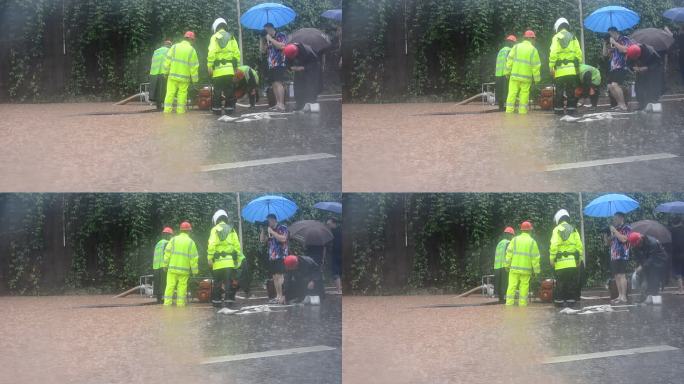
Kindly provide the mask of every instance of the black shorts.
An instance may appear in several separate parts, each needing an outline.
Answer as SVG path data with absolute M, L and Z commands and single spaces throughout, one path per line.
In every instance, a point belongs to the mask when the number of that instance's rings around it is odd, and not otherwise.
M 623 69 L 618 69 L 609 71 L 607 78 L 607 82 L 608 84 L 613 83 L 613 82 L 618 84 L 619 85 L 623 85 L 625 82 L 628 72 L 626 69 L 622 68 Z
M 269 270 L 271 274 L 271 275 L 278 274 L 284 274 L 285 272 L 285 267 L 283 261 L 283 259 L 276 259 L 274 260 L 269 260 Z
M 289 74 L 288 70 L 284 67 L 275 67 L 277 68 L 272 68 L 268 69 L 267 76 L 269 83 L 278 82 L 284 82 L 289 80 Z
M 611 272 L 613 275 L 620 274 L 626 274 L 627 262 L 626 260 L 611 260 L 610 265 Z

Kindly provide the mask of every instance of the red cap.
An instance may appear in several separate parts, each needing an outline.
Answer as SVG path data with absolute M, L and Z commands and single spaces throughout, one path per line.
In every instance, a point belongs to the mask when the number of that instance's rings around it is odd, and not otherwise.
M 504 233 L 506 233 L 510 234 L 515 235 L 515 232 L 513 228 L 509 226 L 504 229 Z
M 286 270 L 292 270 L 296 268 L 298 264 L 298 260 L 297 256 L 293 255 L 290 255 L 285 257 L 283 262 Z
M 531 30 L 527 30 L 526 32 L 525 30 L 524 37 L 527 38 L 536 38 L 535 32 Z
M 236 77 L 238 80 L 242 80 L 245 76 L 245 74 L 242 70 L 238 69 L 236 72 Z
M 162 233 L 169 234 L 173 235 L 174 233 L 173 229 L 172 228 L 167 226 L 166 228 L 165 226 L 162 232 Z
M 631 44 L 627 49 L 626 55 L 628 59 L 633 60 L 638 59 L 641 55 L 641 49 L 639 45 L 637 44 Z
M 506 38 L 507 41 L 516 42 L 517 42 L 517 39 L 515 35 L 508 35 Z
M 283 48 L 283 52 L 285 56 L 289 59 L 291 59 L 295 58 L 298 54 L 298 47 L 294 44 L 288 44 Z
M 521 222 L 520 229 L 524 231 L 529 231 L 533 229 L 531 222 L 527 221 Z
M 183 231 L 191 231 L 192 229 L 192 227 L 190 223 L 186 221 L 185 221 L 180 224 L 180 230 Z
M 628 241 L 631 247 L 632 247 L 636 246 L 640 244 L 642 238 L 642 234 L 638 232 L 631 232 L 628 236 Z
M 194 41 L 195 40 L 195 36 L 194 32 L 190 31 L 186 31 L 188 32 L 185 32 L 184 37 L 190 39 Z

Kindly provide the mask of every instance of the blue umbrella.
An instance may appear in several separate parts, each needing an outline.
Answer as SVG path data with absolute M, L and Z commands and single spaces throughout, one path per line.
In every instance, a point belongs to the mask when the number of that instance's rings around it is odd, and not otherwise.
M 584 209 L 584 214 L 593 217 L 609 217 L 618 212 L 626 213 L 639 208 L 639 203 L 633 199 L 625 195 L 619 194 L 608 194 L 599 197 L 590 202 Z
M 340 214 L 342 213 L 342 204 L 338 202 L 319 202 L 314 205 L 314 208 Z
M 670 202 L 662 204 L 661 204 L 654 210 L 657 212 L 663 213 L 684 214 L 684 202 L 678 201 L 674 201 L 676 202 Z
M 281 4 L 273 3 L 263 3 L 248 9 L 240 18 L 240 23 L 248 29 L 262 30 L 265 24 L 270 23 L 276 28 L 283 26 L 293 21 L 296 16 L 296 12 L 290 8 Z
M 325 18 L 340 22 L 342 21 L 342 10 L 340 9 L 330 9 L 332 10 L 327 10 L 322 13 L 321 16 Z
M 266 221 L 269 214 L 275 214 L 278 221 L 286 220 L 294 215 L 298 208 L 296 204 L 287 198 L 280 196 L 267 195 L 258 198 L 251 201 L 243 208 L 242 213 L 243 218 L 249 222 L 253 223 Z
M 675 8 L 669 9 L 663 13 L 663 17 L 664 17 L 671 20 L 675 22 L 684 23 L 684 7 L 677 7 L 679 8 Z
M 586 28 L 595 32 L 606 33 L 610 27 L 614 27 L 621 31 L 625 30 L 634 26 L 639 23 L 640 19 L 639 15 L 635 12 L 624 7 L 618 6 L 606 6 L 598 9 L 589 15 L 585 20 L 584 24 Z

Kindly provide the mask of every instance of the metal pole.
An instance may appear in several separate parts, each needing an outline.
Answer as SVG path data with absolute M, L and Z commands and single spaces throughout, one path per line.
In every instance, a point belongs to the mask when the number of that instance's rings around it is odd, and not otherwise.
M 582 61 L 584 64 L 586 59 L 585 54 L 585 39 L 584 35 L 583 16 L 583 9 L 582 0 L 578 0 L 579 5 L 579 9 L 580 31 L 580 40 L 583 59 Z M 581 194 L 580 196 L 580 202 L 581 200 Z
M 242 29 L 240 21 L 241 13 L 241 11 L 240 0 L 236 0 L 237 10 L 238 32 L 238 39 L 240 54 L 240 65 L 244 64 L 243 63 L 243 46 Z M 239 193 L 238 195 L 238 202 L 239 200 Z
M 586 268 L 586 261 L 587 257 L 586 253 L 585 236 L 584 224 L 583 207 L 583 199 L 581 191 L 579 194 L 580 217 L 580 228 L 581 240 L 583 245 L 584 251 L 584 258 L 583 263 Z
M 242 250 L 243 244 L 243 235 L 242 228 L 241 207 L 240 194 L 238 191 L 236 194 L 237 209 L 238 217 L 238 230 L 239 240 L 241 248 Z

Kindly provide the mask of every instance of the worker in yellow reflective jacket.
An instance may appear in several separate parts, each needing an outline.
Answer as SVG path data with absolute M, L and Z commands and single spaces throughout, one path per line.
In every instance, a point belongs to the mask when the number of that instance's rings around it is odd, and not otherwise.
M 236 85 L 235 98 L 238 99 L 245 95 L 248 95 L 250 104 L 250 108 L 255 108 L 259 98 L 259 86 L 260 82 L 259 77 L 256 71 L 246 65 L 240 65 L 234 78 Z
M 164 72 L 168 76 L 166 94 L 164 105 L 164 113 L 170 113 L 173 111 L 174 99 L 176 102 L 176 113 L 181 114 L 186 113 L 187 96 L 189 86 L 191 82 L 196 84 L 198 81 L 199 61 L 195 50 L 192 45 L 195 40 L 195 34 L 191 31 L 187 31 L 184 35 L 184 40 L 172 46 L 167 53 L 164 65 Z
M 208 242 L 207 253 L 208 264 L 212 268 L 213 274 L 212 303 L 215 307 L 221 307 L 235 302 L 236 293 L 239 287 L 240 275 L 241 268 L 245 257 L 242 251 L 238 235 L 232 226 L 228 224 L 228 216 L 225 210 L 217 210 L 212 219 L 214 226 L 211 230 Z M 225 303 L 222 299 L 222 295 L 225 291 Z
M 154 51 L 151 62 L 149 76 L 150 74 L 149 100 L 156 103 L 157 110 L 162 111 L 166 92 L 166 88 L 167 82 L 166 75 L 163 69 L 166 56 L 167 53 L 172 44 L 171 39 L 166 39 L 161 47 Z
M 170 227 L 164 227 L 162 233 L 162 237 L 155 246 L 153 260 L 153 279 L 154 277 L 153 293 L 160 305 L 163 301 L 163 296 L 165 291 L 166 279 L 166 273 L 164 270 L 164 256 L 165 248 L 169 240 L 173 235 L 173 229 Z
M 172 238 L 165 247 L 164 260 L 164 266 L 167 271 L 167 282 L 164 298 L 164 306 L 172 306 L 174 290 L 176 292 L 176 306 L 181 307 L 186 306 L 187 287 L 189 276 L 198 274 L 198 254 L 195 242 L 190 238 L 189 234 L 192 230 L 192 226 L 189 222 L 185 221 L 180 224 L 180 234 Z
M 212 25 L 213 34 L 209 43 L 207 60 L 208 72 L 212 79 L 213 90 L 212 97 L 212 112 L 217 115 L 225 114 L 229 115 L 233 113 L 236 101 L 234 95 L 234 76 L 237 70 L 240 60 L 240 50 L 237 42 L 233 35 L 227 31 L 227 22 L 222 18 L 217 18 Z M 223 108 L 223 97 L 225 97 L 225 111 Z
M 578 99 L 575 95 L 575 90 L 579 82 L 580 64 L 583 64 L 583 57 L 580 45 L 576 37 L 569 30 L 569 23 L 566 19 L 561 17 L 555 23 L 554 28 L 556 33 L 553 37 L 550 49 L 549 60 L 549 68 L 555 83 L 554 102 L 554 113 L 558 115 L 562 115 L 566 113 L 572 115 L 576 113 Z M 567 106 L 564 104 L 567 97 Z
M 520 227 L 522 233 L 512 239 L 507 248 L 505 261 L 506 267 L 509 271 L 508 287 L 506 297 L 506 306 L 511 306 L 515 304 L 516 289 L 518 292 L 518 303 L 520 307 L 527 306 L 530 280 L 532 274 L 536 275 L 540 275 L 540 256 L 538 246 L 536 242 L 530 234 L 533 228 L 529 221 L 524 221 Z
M 554 304 L 557 306 L 573 306 L 578 302 L 581 289 L 579 272 L 579 266 L 583 261 L 584 257 L 583 252 L 583 245 L 579 234 L 575 227 L 568 223 L 570 218 L 567 210 L 561 209 L 555 214 L 554 219 L 556 226 L 553 230 L 550 242 L 550 264 L 554 268 L 556 276 L 556 286 L 554 290 Z
M 500 111 L 505 111 L 505 105 L 507 97 L 509 80 L 506 74 L 506 65 L 507 59 L 512 47 L 517 41 L 516 35 L 507 36 L 503 46 L 499 51 L 497 55 L 495 72 L 496 98 Z
M 527 114 L 529 101 L 530 89 L 533 82 L 539 83 L 541 64 L 538 51 L 532 43 L 536 37 L 534 31 L 529 30 L 524 33 L 524 38 L 523 42 L 516 44 L 511 50 L 507 59 L 505 74 L 509 77 L 509 84 L 508 95 L 506 103 L 506 114 L 515 112 L 516 100 L 518 100 L 518 110 L 519 114 Z
M 493 265 L 495 285 L 494 289 L 499 299 L 499 303 L 504 303 L 508 284 L 508 270 L 504 267 L 506 266 L 505 262 L 506 252 L 508 246 L 515 233 L 514 229 L 511 227 L 505 227 L 502 240 L 496 245 L 494 267 Z

